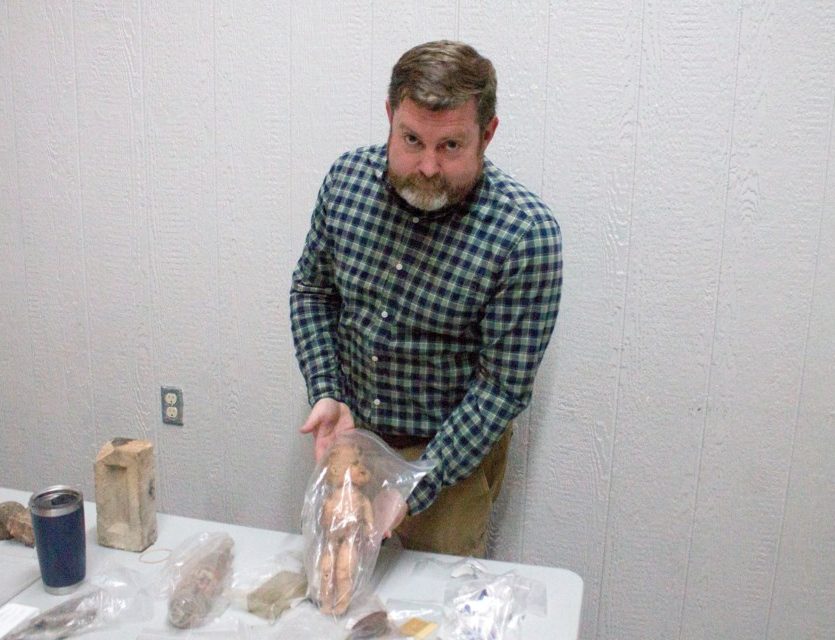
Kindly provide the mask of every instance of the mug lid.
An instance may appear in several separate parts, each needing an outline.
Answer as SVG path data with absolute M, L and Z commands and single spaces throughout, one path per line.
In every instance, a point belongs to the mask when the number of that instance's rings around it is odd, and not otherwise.
M 29 502 L 29 506 L 32 513 L 39 516 L 56 517 L 70 513 L 78 509 L 83 500 L 83 496 L 81 491 L 66 485 L 54 485 L 32 495 Z

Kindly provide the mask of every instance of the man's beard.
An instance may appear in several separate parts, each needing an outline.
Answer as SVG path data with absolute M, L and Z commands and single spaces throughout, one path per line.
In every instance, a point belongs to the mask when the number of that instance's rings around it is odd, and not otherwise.
M 480 168 L 473 181 L 464 185 L 455 185 L 439 174 L 427 178 L 418 172 L 406 175 L 394 173 L 389 165 L 388 174 L 389 182 L 396 191 L 407 203 L 416 208 L 425 211 L 436 211 L 450 205 L 457 204 L 465 199 L 477 182 L 481 174 Z
M 419 174 L 401 175 L 393 173 L 389 168 L 389 181 L 400 196 L 415 208 L 426 211 L 435 211 L 461 200 L 465 196 L 469 189 L 462 193 L 460 188 L 456 189 L 443 176 L 437 175 L 427 178 Z

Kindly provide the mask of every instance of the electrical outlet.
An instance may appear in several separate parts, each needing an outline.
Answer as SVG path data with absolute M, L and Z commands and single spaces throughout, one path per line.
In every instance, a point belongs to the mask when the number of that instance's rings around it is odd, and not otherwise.
M 161 387 L 161 401 L 162 419 L 163 423 L 182 426 L 183 424 L 183 395 L 181 389 L 172 387 Z

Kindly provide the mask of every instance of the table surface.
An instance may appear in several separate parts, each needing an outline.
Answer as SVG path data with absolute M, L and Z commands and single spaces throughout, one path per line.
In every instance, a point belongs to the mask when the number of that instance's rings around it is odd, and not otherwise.
M 96 518 L 95 503 L 87 501 L 85 507 L 87 546 L 87 580 L 72 594 L 65 596 L 50 595 L 44 591 L 38 572 L 35 551 L 15 541 L 0 541 L 0 565 L 15 570 L 10 573 L 4 569 L 0 584 L 0 605 L 7 601 L 46 610 L 84 592 L 91 576 L 105 573 L 116 564 L 149 576 L 161 573 L 163 564 L 148 564 L 149 559 L 161 557 L 194 534 L 204 532 L 225 532 L 234 540 L 234 569 L 236 573 L 256 572 L 284 552 L 299 552 L 303 546 L 303 538 L 299 535 L 157 513 L 158 540 L 142 554 L 103 547 L 96 543 Z M 526 615 L 521 624 L 521 637 L 525 639 L 576 640 L 579 627 L 583 589 L 582 579 L 576 574 L 565 569 L 479 559 L 488 572 L 497 574 L 510 572 L 545 584 L 547 603 L 545 615 Z M 371 582 L 376 595 L 384 605 L 391 601 L 425 602 L 441 607 L 449 568 L 464 558 L 404 550 L 387 546 L 382 548 Z M 91 639 L 138 637 L 144 632 L 169 633 L 174 629 L 165 625 L 166 607 L 163 597 L 154 601 L 154 617 L 149 621 L 93 631 L 82 636 Z M 280 631 L 283 617 L 271 628 L 266 621 L 231 605 L 214 624 L 242 624 L 251 629 L 265 628 L 258 637 L 283 637 Z M 31 492 L 0 488 L 0 502 L 12 500 L 27 505 Z M 19 582 L 17 588 L 7 582 L 12 573 Z

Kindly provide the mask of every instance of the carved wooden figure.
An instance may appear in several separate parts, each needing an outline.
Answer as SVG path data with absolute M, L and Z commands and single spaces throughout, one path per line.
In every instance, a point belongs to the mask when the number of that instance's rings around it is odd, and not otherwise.
M 352 597 L 357 568 L 360 556 L 370 543 L 373 527 L 373 514 L 371 502 L 361 489 L 370 481 L 370 473 L 363 461 L 360 448 L 356 445 L 339 443 L 332 447 L 327 458 L 327 471 L 325 479 L 328 485 L 328 492 L 322 507 L 320 521 L 324 539 L 319 563 L 320 581 L 319 605 L 322 612 L 340 615 L 346 611 Z

